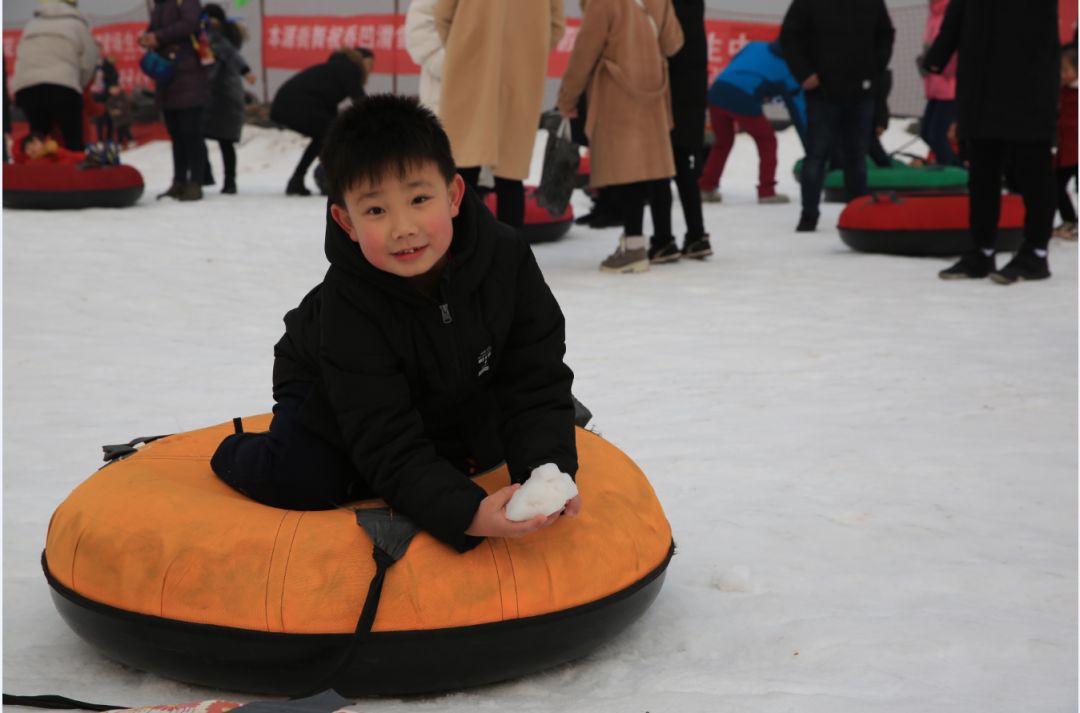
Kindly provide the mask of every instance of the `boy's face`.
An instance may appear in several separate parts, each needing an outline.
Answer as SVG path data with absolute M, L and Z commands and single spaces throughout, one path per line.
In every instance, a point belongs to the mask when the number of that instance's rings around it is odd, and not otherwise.
M 1061 82 L 1063 86 L 1070 86 L 1077 81 L 1078 75 L 1077 68 L 1073 66 L 1071 62 L 1066 58 L 1062 56 L 1061 63 Z
M 336 203 L 331 205 L 331 216 L 358 246 L 369 263 L 380 270 L 403 277 L 413 277 L 427 273 L 440 262 L 449 249 L 453 234 L 452 219 L 458 215 L 464 192 L 464 183 L 459 174 L 448 184 L 434 163 L 428 162 L 410 169 L 403 177 L 392 171 L 375 184 L 363 181 L 348 189 L 344 195 L 344 207 Z
M 45 153 L 45 143 L 40 139 L 36 137 L 32 137 L 26 143 L 24 149 L 26 156 L 31 159 L 36 159 Z

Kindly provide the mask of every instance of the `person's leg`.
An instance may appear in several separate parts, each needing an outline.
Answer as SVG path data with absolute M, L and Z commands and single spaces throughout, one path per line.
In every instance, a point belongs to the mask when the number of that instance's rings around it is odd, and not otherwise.
M 23 112 L 27 119 L 30 133 L 46 136 L 52 131 L 52 113 L 46 97 L 47 91 L 45 85 L 33 85 L 19 90 L 15 94 L 15 103 Z
M 222 192 L 231 194 L 236 192 L 236 164 L 237 160 L 234 142 L 225 140 L 218 140 L 223 162 L 223 171 L 224 175 Z
M 686 242 L 698 239 L 705 235 L 701 195 L 698 182 L 700 175 L 700 157 L 695 149 L 673 146 L 676 169 L 675 182 L 683 212 L 686 225 Z
M 858 197 L 868 194 L 866 160 L 870 138 L 873 133 L 873 99 L 867 98 L 861 101 L 842 107 L 839 120 L 839 143 L 843 148 L 845 199 L 849 202 Z
M 187 171 L 185 157 L 182 147 L 177 110 L 166 110 L 163 112 L 166 129 L 169 136 L 173 167 L 172 187 L 177 188 L 183 185 L 186 180 Z
M 969 222 L 973 249 L 963 255 L 959 261 L 938 274 L 943 279 L 976 279 L 986 277 L 994 270 L 994 245 L 1000 214 L 1002 175 L 1004 164 L 1004 141 L 980 139 L 970 141 L 969 194 Z
M 647 199 L 653 224 L 653 233 L 650 240 L 650 245 L 654 248 L 674 242 L 671 226 L 671 212 L 673 203 L 670 185 L 670 181 L 666 180 L 646 181 Z
M 59 127 L 64 147 L 74 151 L 81 151 L 85 149 L 85 140 L 83 122 L 83 99 L 82 94 L 70 88 L 50 85 L 53 120 Z
M 495 176 L 495 189 L 497 204 L 497 219 L 501 222 L 516 228 L 520 228 L 524 226 L 525 203 L 525 191 L 523 182 L 520 180 L 506 179 Z
M 828 158 L 832 142 L 835 118 L 838 110 L 835 105 L 820 98 L 814 92 L 807 95 L 807 137 L 806 156 L 803 161 L 800 176 L 802 213 L 797 231 L 811 231 L 816 229 L 822 190 L 825 178 L 825 165 Z
M 311 191 L 305 187 L 304 181 L 308 170 L 318 156 L 321 150 L 323 135 L 311 136 L 311 140 L 306 148 L 294 170 L 286 189 L 287 195 L 311 195 Z
M 629 183 L 611 187 L 616 189 L 618 200 L 623 212 L 624 232 L 614 253 L 601 262 L 600 270 L 605 272 L 622 273 L 642 272 L 650 269 L 645 238 L 643 234 L 644 208 L 648 192 L 647 182 Z
M 872 127 L 870 136 L 868 138 L 868 155 L 875 165 L 881 168 L 889 168 L 892 164 L 892 159 L 885 150 L 875 130 Z
M 357 486 L 357 475 L 346 455 L 301 425 L 297 416 L 304 397 L 289 395 L 279 397 L 268 432 L 231 434 L 222 441 L 211 458 L 211 468 L 219 478 L 231 487 L 258 502 L 275 507 L 302 510 L 322 510 L 335 508 L 356 497 L 365 495 Z
M 182 138 L 182 148 L 185 158 L 187 174 L 187 189 L 181 198 L 185 200 L 196 200 L 201 198 L 204 172 L 207 159 L 207 151 L 202 134 L 203 106 L 179 110 L 178 115 L 179 130 Z
M 710 123 L 714 136 L 714 141 L 705 164 L 699 182 L 699 188 L 709 198 L 718 191 L 720 180 L 735 139 L 735 127 L 733 114 L 725 109 L 709 106 Z
M 768 198 L 775 195 L 777 160 L 777 141 L 774 129 L 763 114 L 755 117 L 737 116 L 737 123 L 748 133 L 755 143 L 759 156 L 759 180 L 757 188 L 759 199 Z
M 1055 208 L 1055 191 L 1052 149 L 1050 141 L 1011 141 L 1008 147 L 1008 162 L 1013 167 L 1014 175 L 1023 198 L 1025 211 L 1024 226 L 1024 240 L 1019 250 L 1008 264 L 990 275 L 994 282 L 1008 284 L 1021 280 L 1036 280 L 1050 277 L 1047 259 L 1047 247 L 1052 233 Z
M 1071 182 L 1077 177 L 1077 166 L 1059 167 L 1056 169 L 1057 191 L 1057 207 L 1063 222 L 1076 224 L 1077 220 L 1077 214 L 1073 203 L 1072 194 L 1069 187 Z
M 922 140 L 934 154 L 934 160 L 939 162 L 941 157 L 937 153 L 933 129 L 936 125 L 935 118 L 939 108 L 939 100 L 933 99 L 928 99 L 925 104 L 924 111 L 919 124 L 919 135 Z
M 206 186 L 214 185 L 215 181 L 211 164 L 209 160 L 209 151 L 205 138 L 201 141 L 202 163 L 203 168 L 201 185 Z

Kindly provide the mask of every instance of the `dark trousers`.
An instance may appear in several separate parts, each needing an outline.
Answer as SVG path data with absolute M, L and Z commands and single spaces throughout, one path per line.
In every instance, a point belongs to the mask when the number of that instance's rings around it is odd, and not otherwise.
M 607 187 L 610 191 L 623 216 L 624 234 L 628 236 L 642 236 L 645 205 L 650 196 L 659 191 L 661 184 L 666 190 L 669 179 L 659 179 L 659 180 L 620 184 Z M 670 206 L 669 210 L 658 217 L 654 212 L 654 230 L 657 235 L 671 235 Z
M 308 145 L 295 169 L 289 183 L 298 183 L 302 184 L 308 170 L 312 164 L 318 157 L 321 150 L 324 135 L 311 136 L 311 141 Z
M 703 219 L 701 196 L 698 183 L 700 176 L 700 154 L 693 149 L 673 146 L 674 158 L 676 170 L 675 182 L 685 218 L 687 229 L 685 238 L 688 243 L 701 238 L 705 235 Z M 649 201 L 654 227 L 653 244 L 662 245 L 674 239 L 671 230 L 672 195 L 668 181 L 651 182 L 651 190 Z
M 97 139 L 100 142 L 110 142 L 115 143 L 116 139 L 116 128 L 113 120 L 106 110 L 106 113 L 96 119 Z
M 807 95 L 808 126 L 807 131 L 807 155 L 803 162 L 800 180 L 803 212 L 812 215 L 818 214 L 825 177 L 825 170 L 832 146 L 836 144 L 844 173 L 845 195 L 847 202 L 867 193 L 866 157 L 873 118 L 873 102 L 870 98 L 848 103 L 831 102 L 817 96 L 816 91 Z
M 887 168 L 892 165 L 892 159 L 881 144 L 880 139 L 874 131 L 872 131 L 868 143 L 868 156 L 877 167 Z
M 189 183 L 201 185 L 204 172 L 206 151 L 202 135 L 203 106 L 177 110 L 165 110 L 164 115 L 165 124 L 171 141 L 173 164 L 173 185 Z
M 524 224 L 525 202 L 525 194 L 523 181 L 503 178 L 495 176 L 496 212 L 496 218 L 501 222 L 516 228 L 521 228 Z M 481 167 L 460 167 L 458 171 L 464 181 L 476 191 L 480 191 L 479 180 Z
M 1077 214 L 1069 187 L 1070 183 L 1077 180 L 1078 174 L 1078 165 L 1060 167 L 1056 168 L 1057 192 L 1057 206 L 1063 222 L 1077 223 Z
M 952 100 L 945 100 L 929 99 L 927 103 L 920 124 L 920 136 L 934 153 L 935 162 L 942 165 L 957 166 L 963 165 L 961 160 L 954 151 L 948 139 L 948 130 L 950 125 L 956 121 L 956 102 Z
M 59 85 L 47 84 L 37 84 L 20 89 L 15 95 L 15 102 L 26 114 L 31 132 L 45 136 L 53 132 L 54 127 L 58 127 L 62 138 L 63 146 L 69 150 L 81 151 L 85 148 L 83 132 L 83 99 L 81 94 L 73 89 Z
M 985 250 L 992 249 L 1000 216 L 1001 193 L 1003 174 L 1007 169 L 1016 189 L 1023 197 L 1025 212 L 1023 249 L 1046 249 L 1051 235 L 1056 198 L 1055 183 L 1050 141 L 1027 141 L 976 139 L 970 142 L 969 192 L 970 196 L 969 216 L 972 236 L 977 248 Z
M 231 183 L 235 183 L 236 169 L 236 159 L 235 142 L 218 139 L 217 142 L 220 148 L 223 162 L 224 180 L 226 184 Z M 204 180 L 204 185 L 212 185 L 214 182 L 210 165 L 208 151 L 204 142 L 205 171 Z
M 292 389 L 291 393 L 278 393 L 269 432 L 232 434 L 224 439 L 211 458 L 211 466 L 215 474 L 231 487 L 258 502 L 275 507 L 302 510 L 320 510 L 333 509 L 352 499 L 371 496 L 362 486 L 357 487 L 357 474 L 343 451 L 309 431 L 298 422 L 299 408 L 310 389 L 307 385 Z

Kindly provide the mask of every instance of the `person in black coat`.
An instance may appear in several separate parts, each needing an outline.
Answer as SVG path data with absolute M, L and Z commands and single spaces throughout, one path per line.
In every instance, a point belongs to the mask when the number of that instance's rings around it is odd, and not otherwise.
M 245 118 L 245 93 L 242 80 L 254 85 L 256 78 L 239 51 L 245 38 L 245 31 L 239 23 L 228 19 L 222 7 L 214 2 L 204 5 L 204 24 L 215 61 L 209 69 L 210 92 L 203 123 L 203 134 L 205 138 L 217 141 L 222 154 L 224 175 L 222 193 L 236 194 L 236 156 L 235 145 L 239 142 Z M 202 185 L 212 185 L 214 180 L 208 159 Z
M 502 510 L 517 486 L 508 486 L 489 496 L 470 477 L 506 461 L 513 484 L 523 483 L 537 466 L 553 464 L 572 478 L 577 471 L 572 373 L 565 363 L 565 320 L 527 244 L 513 228 L 498 223 L 456 172 L 447 137 L 433 114 L 414 99 L 381 94 L 345 111 L 330 132 L 321 158 L 329 193 L 324 250 L 331 264 L 323 281 L 285 316 L 286 332 L 274 348 L 274 415 L 268 433 L 238 433 L 225 438 L 210 461 L 216 475 L 258 501 L 287 509 L 329 509 L 358 498 L 380 497 L 446 544 L 464 552 L 486 536 L 520 536 L 551 523 L 559 514 L 512 523 Z M 576 514 L 581 504 L 578 496 L 566 503 L 566 514 Z
M 330 55 L 326 62 L 305 69 L 288 79 L 277 91 L 272 102 L 270 116 L 272 120 L 311 139 L 287 185 L 286 195 L 311 195 L 311 191 L 304 186 L 305 174 L 320 152 L 324 136 L 337 116 L 339 105 L 348 98 L 357 103 L 365 97 L 364 87 L 373 65 L 374 53 L 363 48 L 341 48 Z
M 1052 158 L 1060 78 L 1057 0 L 951 0 L 939 34 L 923 60 L 927 71 L 940 72 L 957 51 L 957 135 L 966 148 L 969 161 L 970 223 L 975 249 L 938 275 L 943 279 L 990 278 L 999 283 L 1048 278 L 1047 247 L 1051 235 L 1056 194 Z M 1025 206 L 1024 242 L 1010 263 L 996 271 L 993 248 L 1000 210 L 1002 175 L 1007 171 L 1023 198 Z
M 807 153 L 801 172 L 802 211 L 797 231 L 812 231 L 816 229 L 826 164 L 833 141 L 838 142 L 844 166 L 845 192 L 848 200 L 867 193 L 866 157 L 873 118 L 872 86 L 887 68 L 891 57 L 895 32 L 883 0 L 793 0 L 782 22 L 780 40 L 782 51 L 792 73 L 806 90 L 808 122 Z
M 712 254 L 709 237 L 704 228 L 702 201 L 698 184 L 704 147 L 704 131 L 708 80 L 707 43 L 704 22 L 704 0 L 673 0 L 673 6 L 684 35 L 683 47 L 668 60 L 669 78 L 674 124 L 671 136 L 676 171 L 675 180 L 686 223 L 686 231 L 681 252 L 676 245 L 671 226 L 672 199 L 669 181 L 654 182 L 649 199 L 654 228 L 648 255 L 652 263 L 672 262 L 683 256 L 703 259 Z

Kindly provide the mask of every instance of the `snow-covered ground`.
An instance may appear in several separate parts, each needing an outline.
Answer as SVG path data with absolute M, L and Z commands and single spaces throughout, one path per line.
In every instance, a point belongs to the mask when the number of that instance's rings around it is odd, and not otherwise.
M 535 250 L 566 315 L 576 394 L 593 410 L 602 433 L 634 458 L 651 478 L 673 527 L 679 549 L 660 597 L 639 623 L 582 661 L 525 679 L 436 698 L 361 700 L 363 712 L 586 711 L 1008 712 L 1077 710 L 1077 247 L 1053 241 L 1050 281 L 1001 287 L 987 281 L 946 283 L 934 275 L 947 261 L 855 254 L 843 246 L 833 226 L 840 207 L 826 204 L 817 234 L 795 234 L 798 207 L 755 205 L 756 152 L 746 135 L 739 137 L 723 182 L 724 204 L 705 207 L 715 258 L 664 266 L 636 276 L 601 275 L 596 266 L 614 245 L 618 231 L 576 228 L 562 241 Z M 223 696 L 115 665 L 78 639 L 53 611 L 39 562 L 49 516 L 59 502 L 100 464 L 100 444 L 198 427 L 269 409 L 272 348 L 282 328 L 281 317 L 323 275 L 323 199 L 286 198 L 281 192 L 303 142 L 291 133 L 251 129 L 240 151 L 239 196 L 209 195 L 201 204 L 153 201 L 170 179 L 168 145 L 159 142 L 124 154 L 147 178 L 148 194 L 132 209 L 3 213 L 3 646 L 3 689 L 11 693 L 57 693 L 87 700 L 133 705 L 172 703 Z M 789 167 L 801 154 L 793 130 L 780 133 L 780 189 L 798 198 Z M 909 138 L 896 121 L 884 140 L 893 149 Z M 574 209 L 587 210 L 588 198 L 578 193 Z

